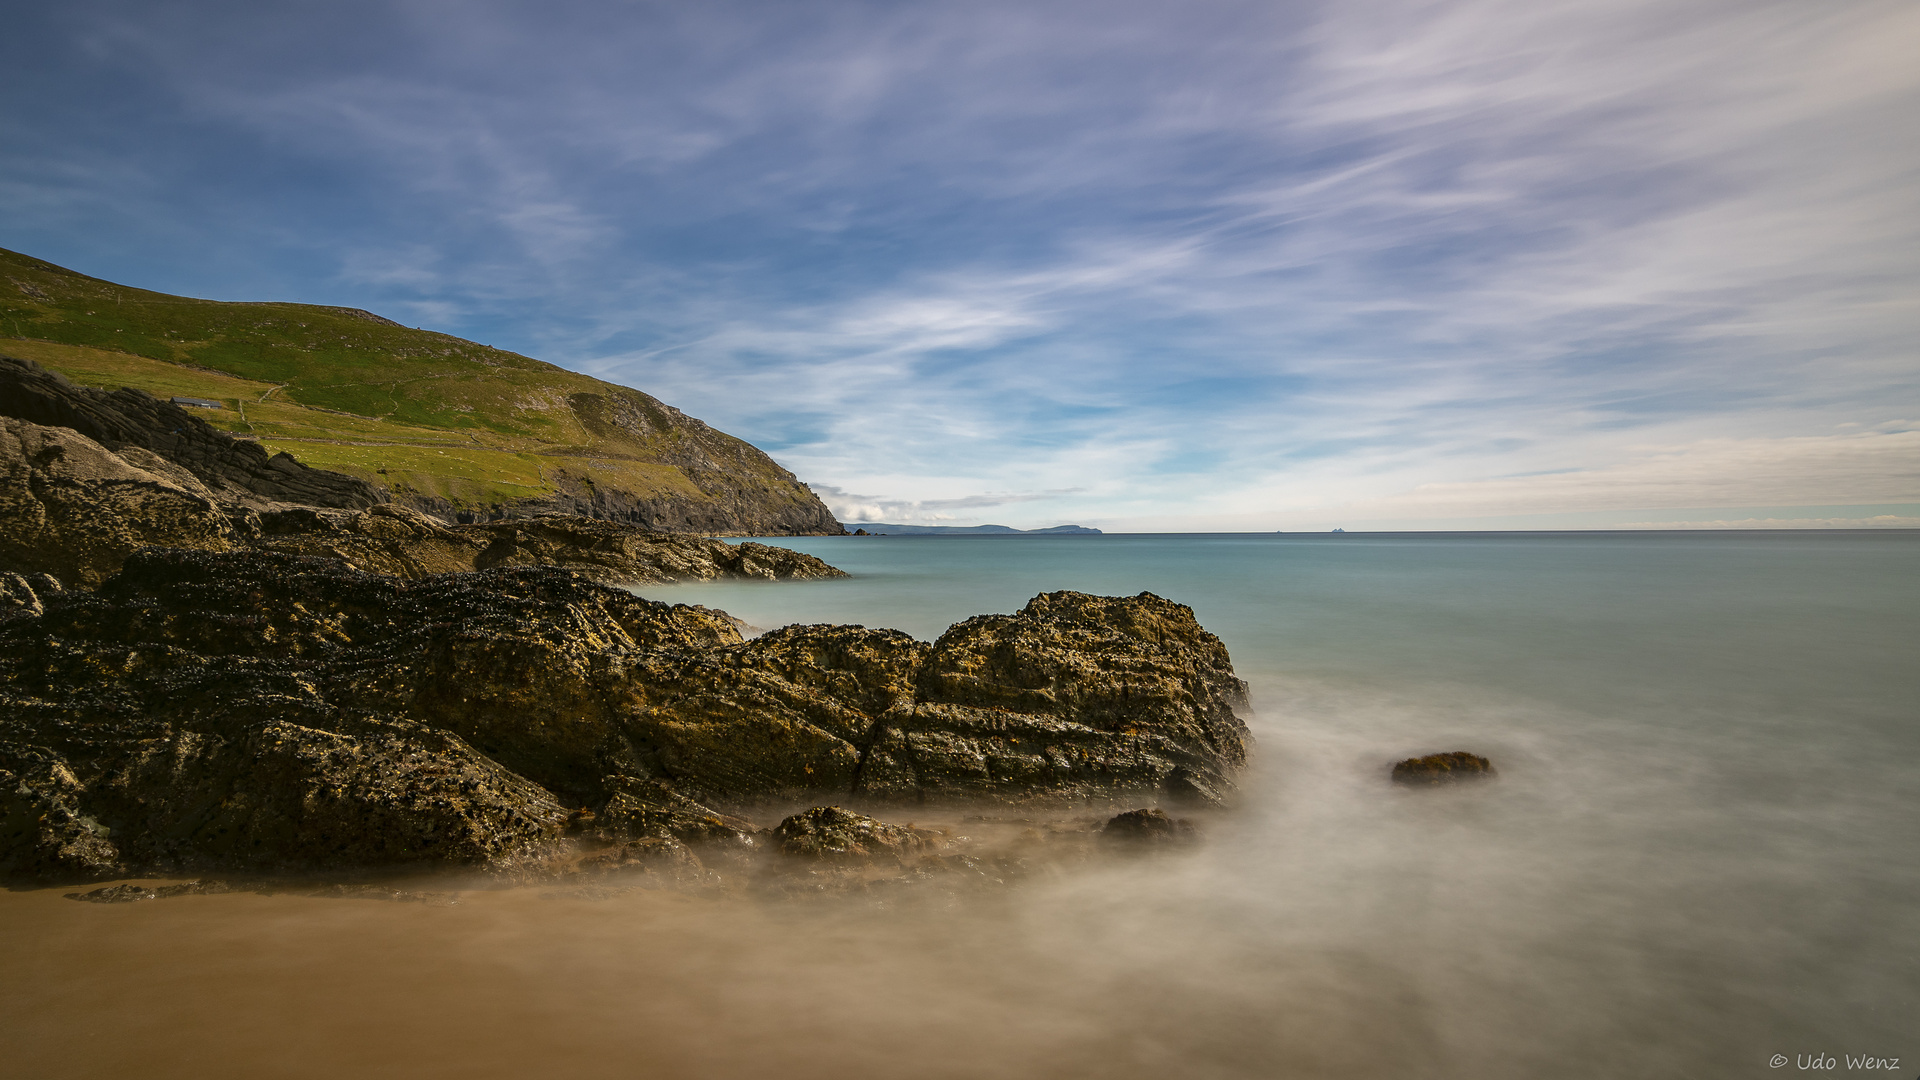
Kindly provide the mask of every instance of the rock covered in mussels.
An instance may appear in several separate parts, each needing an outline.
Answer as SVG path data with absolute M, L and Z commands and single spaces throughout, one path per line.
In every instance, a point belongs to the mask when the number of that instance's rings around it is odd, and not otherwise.
M 751 844 L 752 825 L 733 812 L 826 796 L 915 803 L 937 798 L 1068 804 L 1141 796 L 1220 802 L 1246 754 L 1247 733 L 1233 709 L 1245 699 L 1222 646 L 1181 606 L 1147 594 L 1126 599 L 1047 593 L 1015 615 L 968 619 L 931 645 L 891 630 L 795 625 L 744 642 L 727 616 L 698 607 L 654 603 L 557 568 L 503 568 L 409 580 L 353 571 L 338 561 L 285 555 L 147 549 L 95 592 L 48 590 L 0 621 L 0 873 L 89 877 L 139 870 L 314 870 L 419 864 L 513 866 L 539 850 L 669 839 L 678 844 Z

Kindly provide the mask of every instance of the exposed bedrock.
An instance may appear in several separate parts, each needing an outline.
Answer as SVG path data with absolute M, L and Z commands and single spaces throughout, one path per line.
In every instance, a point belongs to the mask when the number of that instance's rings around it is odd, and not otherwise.
M 399 506 L 380 506 L 359 512 L 294 507 L 260 514 L 260 546 L 278 552 L 340 559 L 351 568 L 411 578 L 458 571 L 531 566 L 563 566 L 606 583 L 640 585 L 715 579 L 801 580 L 847 576 L 815 556 L 750 541 L 734 544 L 704 536 L 650 531 L 630 524 L 559 515 L 450 526 L 417 511 Z
M 120 456 L 80 432 L 0 416 L 0 570 L 29 574 L 48 574 L 74 584 L 94 585 L 116 571 L 131 552 L 150 545 L 190 547 L 216 551 L 230 550 L 242 543 L 230 515 L 193 476 L 137 449 Z
M 735 544 L 685 533 L 660 533 L 623 523 L 558 516 L 450 526 L 417 511 L 390 503 L 357 509 L 264 502 L 244 505 L 226 501 L 192 472 L 140 446 L 122 446 L 116 451 L 78 431 L 0 416 L 0 572 L 46 574 L 90 588 L 118 571 L 128 555 L 146 546 L 179 547 L 219 552 L 252 549 L 336 559 L 350 568 L 411 578 L 466 570 L 539 565 L 567 566 L 613 584 L 645 584 L 723 578 L 791 580 L 845 576 L 814 556 L 753 542 Z
M 256 442 L 236 438 L 178 407 L 135 389 L 108 391 L 79 386 L 31 361 L 0 356 L 0 414 L 41 425 L 71 429 L 116 453 L 133 448 L 184 470 L 221 500 L 253 504 L 282 502 L 359 509 L 389 501 L 390 495 L 365 481 L 336 472 L 310 468 L 286 453 L 270 454 Z
M 1234 709 L 1245 701 L 1224 649 L 1183 606 L 1152 596 L 1106 598 L 1047 593 L 1018 613 L 961 622 L 931 646 L 894 631 L 796 625 L 744 642 L 727 616 L 698 607 L 651 602 L 558 568 L 505 568 L 404 580 L 297 555 L 156 550 L 139 552 L 95 592 L 47 589 L 0 622 L 0 864 L 7 873 L 91 878 L 130 871 L 311 870 L 426 864 L 504 867 L 580 844 L 745 842 L 753 808 L 841 800 L 1082 804 L 1143 797 L 1214 804 L 1229 797 L 1248 737 Z

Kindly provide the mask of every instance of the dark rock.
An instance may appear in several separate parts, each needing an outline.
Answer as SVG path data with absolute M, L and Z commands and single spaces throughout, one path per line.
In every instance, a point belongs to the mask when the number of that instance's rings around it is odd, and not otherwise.
M 786 855 L 835 860 L 865 860 L 880 856 L 900 857 L 924 851 L 938 845 L 938 833 L 888 823 L 834 806 L 821 806 L 785 818 L 772 832 L 777 849 Z
M 574 875 L 602 875 L 640 871 L 645 874 L 663 876 L 675 883 L 684 883 L 699 876 L 704 868 L 698 857 L 683 844 L 670 837 L 645 837 L 585 856 L 570 869 Z
M 190 475 L 183 485 L 166 476 L 133 465 L 89 437 L 73 431 L 0 416 L 0 569 L 41 577 L 54 575 L 91 586 L 115 572 L 130 553 L 151 544 L 224 551 L 243 546 L 227 514 Z
M 61 755 L 47 748 L 0 741 L 0 876 L 95 879 L 112 876 L 120 865 L 120 853 L 110 838 L 112 830 L 91 812 L 89 792 Z
M 612 793 L 598 812 L 589 811 L 576 831 L 603 840 L 670 839 L 689 844 L 724 844 L 752 846 L 756 827 L 748 820 L 715 811 L 677 793 L 661 781 L 622 776 L 608 777 L 605 784 Z
M 1464 751 L 1457 751 L 1404 760 L 1393 766 L 1391 779 L 1396 783 L 1420 786 L 1440 785 L 1489 778 L 1497 774 L 1489 760 Z
M 111 904 L 137 902 L 193 895 L 216 895 L 236 891 L 232 885 L 222 881 L 194 881 L 158 886 L 125 884 L 100 888 L 89 891 L 65 894 L 66 899 L 95 903 Z
M 469 565 L 475 569 L 514 566 L 553 565 L 577 569 L 599 580 L 633 584 L 735 578 L 773 581 L 842 577 L 847 574 L 810 555 L 754 542 L 731 544 L 704 536 L 652 531 L 631 524 L 572 516 L 557 515 L 453 527 L 451 535 L 481 548 Z
M 395 505 L 383 505 L 360 511 L 305 507 L 278 507 L 259 513 L 260 537 L 254 542 L 263 550 L 338 560 L 353 569 L 408 578 L 471 570 L 487 545 L 481 539 L 458 534 L 439 521 L 416 510 Z
M 1137 845 L 1183 845 L 1193 843 L 1197 838 L 1197 831 L 1191 821 L 1171 817 L 1158 808 L 1142 808 L 1117 815 L 1106 823 L 1101 834 L 1102 841 L 1112 844 Z
M 918 675 L 915 702 L 898 706 L 883 717 L 863 762 L 861 792 L 870 796 L 979 795 L 1000 798 L 1111 796 L 1152 790 L 1178 801 L 1218 805 L 1232 789 L 1230 774 L 1245 763 L 1249 734 L 1235 711 L 1246 707 L 1246 691 L 1219 640 L 1199 626 L 1190 608 L 1147 593 L 1125 599 L 1063 592 L 1039 595 L 1016 615 L 976 616 L 943 633 Z
M 750 848 L 750 807 L 828 797 L 1076 804 L 1142 796 L 1224 800 L 1246 752 L 1246 730 L 1232 710 L 1242 695 L 1224 651 L 1184 607 L 1152 596 L 1113 599 L 1062 593 L 1039 597 L 1020 614 L 968 620 L 930 646 L 894 631 L 832 626 L 791 626 L 745 642 L 722 612 L 651 602 L 558 568 L 509 568 L 408 579 L 352 571 L 336 560 L 256 552 L 217 553 L 148 548 L 96 590 L 34 594 L 42 609 L 0 623 L 0 874 L 80 878 L 223 869 L 265 872 L 439 864 L 517 870 L 569 845 L 624 846 L 643 839 Z
M 224 500 L 261 503 L 295 503 L 328 507 L 362 508 L 389 501 L 387 493 L 360 479 L 305 466 L 285 453 L 271 455 L 256 442 L 236 438 L 172 404 L 131 388 L 111 392 L 78 386 L 32 361 L 0 356 L 0 415 L 46 426 L 71 429 L 114 452 L 132 448 L 147 451 L 185 470 Z

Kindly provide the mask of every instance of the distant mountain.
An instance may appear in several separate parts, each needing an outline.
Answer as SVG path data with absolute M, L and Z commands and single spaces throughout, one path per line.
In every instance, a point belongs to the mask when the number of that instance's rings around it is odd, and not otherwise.
M 0 248 L 0 355 L 34 361 L 80 385 L 110 390 L 128 387 L 187 406 L 210 425 L 312 467 L 356 477 L 390 499 L 452 521 L 564 512 L 667 531 L 747 535 L 838 534 L 839 526 L 814 493 L 761 451 L 643 393 L 450 335 L 413 329 L 361 310 L 301 304 L 217 302 L 151 292 L 98 279 Z
M 868 535 L 965 535 L 980 536 L 1047 535 L 1073 536 L 1102 535 L 1101 530 L 1075 525 L 1062 525 L 1043 529 L 1021 530 L 1001 525 L 984 525 L 965 527 L 891 524 L 883 523 L 855 523 L 846 527 L 849 532 L 863 532 Z

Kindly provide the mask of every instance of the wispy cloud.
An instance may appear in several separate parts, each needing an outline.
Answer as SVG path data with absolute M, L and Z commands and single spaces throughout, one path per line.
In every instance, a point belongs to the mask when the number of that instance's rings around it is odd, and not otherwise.
M 1663 530 L 1838 529 L 1884 528 L 1905 529 L 1920 529 L 1920 516 L 1886 515 L 1873 515 L 1861 517 L 1841 517 L 1747 518 L 1688 521 L 1628 522 L 1614 527 L 1625 529 Z
M 387 309 L 640 387 L 770 449 L 850 516 L 1069 514 L 1083 520 L 1261 521 L 1337 506 L 1440 516 L 1568 507 L 1740 505 L 1856 489 L 1864 502 L 1919 499 L 1910 444 L 1895 432 L 1844 438 L 1920 407 L 1920 145 L 1904 135 L 1920 102 L 1920 9 L 1893 2 L 1366 0 L 1336 3 L 1010 3 L 885 7 L 839 2 L 538 6 L 502 0 L 355 3 L 303 12 L 87 1 L 25 22 L 0 86 L 57 88 L 0 121 L 9 246 L 97 253 L 93 273 L 189 254 L 181 288 L 240 299 L 261 290 Z

